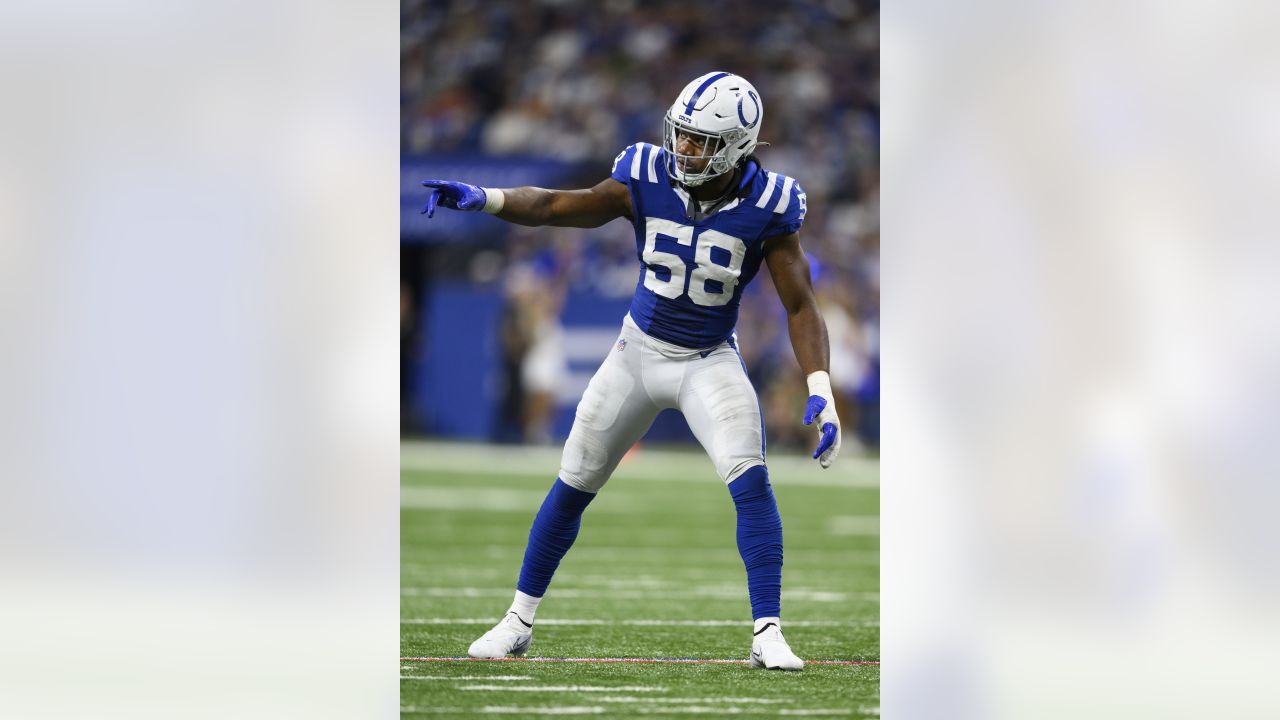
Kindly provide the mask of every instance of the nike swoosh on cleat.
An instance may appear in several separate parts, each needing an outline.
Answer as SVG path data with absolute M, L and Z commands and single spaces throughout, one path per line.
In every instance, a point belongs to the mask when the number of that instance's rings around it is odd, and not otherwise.
M 524 621 L 516 612 L 509 613 L 516 616 L 517 620 L 528 628 L 532 628 L 532 624 Z

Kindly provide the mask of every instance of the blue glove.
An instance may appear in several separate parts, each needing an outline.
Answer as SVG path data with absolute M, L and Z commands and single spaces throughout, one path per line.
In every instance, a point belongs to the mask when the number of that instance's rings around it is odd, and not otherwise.
M 820 424 L 820 431 L 819 444 L 811 457 L 818 459 L 824 469 L 830 466 L 839 452 L 840 446 L 840 425 L 834 407 L 829 407 L 828 399 L 820 395 L 810 395 L 807 402 L 806 411 L 803 421 L 805 425 L 811 425 L 816 418 Z
M 426 205 L 420 214 L 426 214 L 429 218 L 433 217 L 437 205 L 452 209 L 467 211 L 482 211 L 488 201 L 484 188 L 460 182 L 436 180 L 425 180 L 421 183 L 432 190 Z

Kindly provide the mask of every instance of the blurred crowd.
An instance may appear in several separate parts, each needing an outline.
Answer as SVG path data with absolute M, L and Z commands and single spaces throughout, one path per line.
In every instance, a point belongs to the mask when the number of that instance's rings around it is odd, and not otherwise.
M 697 2 L 618 0 L 531 0 L 523 2 L 405 0 L 402 6 L 402 153 L 409 155 L 455 152 L 549 157 L 590 168 L 583 185 L 604 180 L 618 151 L 635 141 L 660 142 L 661 117 L 685 83 L 706 72 L 723 69 L 747 77 L 761 93 L 765 111 L 758 158 L 766 168 L 796 177 L 807 193 L 809 212 L 800 236 L 813 264 L 816 290 L 831 332 L 833 376 L 846 425 L 869 446 L 878 443 L 879 189 L 879 30 L 878 1 L 709 0 Z M 511 253 L 498 262 L 514 307 L 538 295 L 538 282 L 549 291 L 590 284 L 604 294 L 627 296 L 633 291 L 637 273 L 632 229 L 616 222 L 596 230 L 512 228 Z M 790 420 L 803 405 L 804 384 L 791 352 L 781 308 L 764 268 L 743 297 L 739 339 L 769 421 L 770 444 L 807 444 L 809 432 Z M 554 331 L 543 313 L 513 313 L 509 347 L 535 346 L 520 339 Z M 552 373 L 527 371 L 544 396 Z M 491 258 L 471 264 L 476 273 L 493 274 Z M 546 424 L 533 420 L 531 434 L 543 438 Z M 542 329 L 520 328 L 522 314 Z

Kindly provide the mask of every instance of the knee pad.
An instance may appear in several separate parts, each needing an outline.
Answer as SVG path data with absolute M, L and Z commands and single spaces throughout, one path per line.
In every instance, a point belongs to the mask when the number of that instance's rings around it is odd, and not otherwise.
M 608 479 L 606 468 L 609 459 L 607 449 L 588 432 L 578 432 L 576 428 L 565 443 L 559 477 L 562 482 L 578 490 L 589 493 L 597 493 Z

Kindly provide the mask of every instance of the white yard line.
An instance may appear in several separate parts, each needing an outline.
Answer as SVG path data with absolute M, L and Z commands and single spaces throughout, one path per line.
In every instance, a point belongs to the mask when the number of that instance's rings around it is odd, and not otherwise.
M 738 559 L 738 553 L 732 546 L 717 548 L 675 548 L 667 546 L 605 546 L 582 542 L 571 551 L 576 559 L 607 560 L 617 562 L 617 558 L 633 557 L 636 565 L 682 553 L 686 556 L 697 553 L 699 562 L 722 560 L 733 561 Z M 486 579 L 493 578 L 510 581 L 510 571 L 489 567 L 456 567 L 447 565 L 439 556 L 440 550 L 433 548 L 418 550 L 406 548 L 402 555 L 401 569 L 410 579 L 421 582 L 447 576 L 457 579 Z M 621 589 L 649 588 L 688 588 L 690 583 L 700 582 L 698 575 L 705 577 L 705 569 L 673 566 L 668 574 L 660 578 L 649 576 L 628 577 L 624 573 L 608 576 L 579 574 L 565 570 L 556 580 L 565 584 L 588 585 L 594 584 Z M 880 564 L 880 551 L 846 551 L 831 554 L 832 562 L 841 567 L 861 566 L 874 567 Z M 465 549 L 469 552 L 484 552 L 490 559 L 511 559 L 523 556 L 525 546 L 476 544 Z M 416 562 L 412 559 L 421 556 L 437 559 L 438 565 Z M 726 536 L 727 542 L 733 543 L 732 536 Z M 426 578 L 411 578 L 416 573 Z
M 442 715 L 455 717 L 471 714 L 503 714 L 526 715 L 572 715 L 603 714 L 607 709 L 603 706 L 534 706 L 530 707 L 510 706 L 487 706 L 475 708 L 445 707 L 422 707 L 408 706 L 399 708 L 402 714 L 421 714 Z
M 478 712 L 489 714 L 540 714 L 547 715 L 570 714 L 602 714 L 606 709 L 601 706 L 531 707 L 495 706 L 484 706 Z
M 750 621 L 740 619 L 730 620 L 631 619 L 575 619 L 549 618 L 537 620 L 535 624 L 547 626 L 608 626 L 612 625 L 633 626 L 729 627 L 750 627 Z M 401 624 L 416 625 L 493 625 L 496 621 L 493 617 L 487 618 L 401 618 Z M 879 621 L 865 621 L 783 620 L 783 627 L 851 627 L 855 626 L 870 627 L 879 626 Z
M 598 702 L 621 703 L 685 704 L 692 705 L 713 704 L 717 703 L 730 704 L 778 704 L 790 702 L 786 700 L 751 698 L 714 697 L 708 698 L 664 698 L 625 696 L 600 696 L 592 699 Z
M 510 686 L 479 684 L 477 685 L 461 685 L 456 689 L 471 691 L 507 691 L 530 692 L 667 692 L 669 688 L 658 686 L 616 686 L 612 687 L 596 686 L 562 685 L 528 686 Z
M 630 711 L 640 714 L 684 714 L 720 716 L 725 715 L 739 715 L 747 712 L 740 708 L 735 707 L 691 705 L 680 707 L 673 707 L 635 708 Z M 759 709 L 752 709 L 752 714 L 759 714 Z
M 647 708 L 643 707 L 631 708 L 627 711 L 639 714 L 679 714 L 720 716 L 725 715 L 737 715 L 748 714 L 757 715 L 770 713 L 773 709 L 731 707 L 721 706 L 692 705 L 681 707 L 665 706 Z M 778 715 L 787 716 L 845 716 L 853 714 L 852 710 L 841 708 L 815 708 L 813 709 L 780 709 L 776 711 Z
M 528 512 L 540 506 L 546 494 L 542 491 L 478 487 L 463 488 L 425 486 L 402 486 L 400 494 L 400 508 L 412 509 L 451 510 L 482 510 L 498 512 Z
M 548 486 L 559 470 L 561 447 L 510 446 L 426 441 L 406 441 L 401 444 L 401 470 L 421 470 L 465 474 L 496 474 L 544 479 Z M 877 460 L 843 455 L 839 463 L 825 472 L 813 460 L 801 455 L 770 453 L 768 460 L 771 482 L 780 485 L 873 489 L 879 487 L 879 464 Z M 615 473 L 615 480 L 624 482 L 630 480 L 674 482 L 719 482 L 710 460 L 696 449 L 677 451 L 643 447 L 637 455 L 624 460 Z
M 422 714 L 451 716 L 455 717 L 472 714 L 517 715 L 598 715 L 611 711 L 603 706 L 502 706 L 494 705 L 475 708 L 451 707 L 427 707 L 405 706 L 400 708 L 401 714 Z M 705 705 L 665 706 L 629 708 L 627 712 L 637 714 L 681 714 L 714 716 L 769 713 L 772 709 L 756 708 L 746 709 L 735 707 Z M 854 714 L 854 710 L 843 708 L 813 708 L 809 709 L 777 709 L 777 714 L 781 716 L 846 716 Z
M 518 663 L 565 663 L 616 664 L 712 664 L 745 665 L 751 661 L 745 659 L 705 658 L 609 658 L 593 657 L 581 658 L 559 657 L 508 657 L 481 659 L 462 656 L 442 656 L 438 657 L 423 656 L 419 657 L 402 657 L 400 661 L 425 662 L 452 662 L 493 663 L 497 662 Z M 817 665 L 862 666 L 880 666 L 880 660 L 840 660 L 806 659 L 806 664 Z
M 558 588 L 553 591 L 554 597 L 564 599 L 658 600 L 709 598 L 734 599 L 742 597 L 746 591 L 745 584 L 741 586 L 701 588 L 689 591 L 664 590 L 660 591 Z M 513 591 L 507 588 L 450 587 L 401 587 L 401 596 L 464 598 L 511 597 Z M 879 601 L 879 592 L 837 592 L 801 589 L 782 591 L 783 600 L 837 603 L 855 601 Z
M 880 535 L 880 518 L 876 516 L 852 516 L 843 515 L 830 517 L 828 528 L 829 534 L 836 536 L 864 536 L 875 537 Z
M 446 676 L 406 676 L 402 675 L 400 679 L 430 681 L 474 681 L 478 680 L 489 681 L 525 681 L 532 680 L 533 676 L 507 675 L 496 675 L 492 676 L 478 675 Z M 417 669 L 411 666 L 403 669 Z

